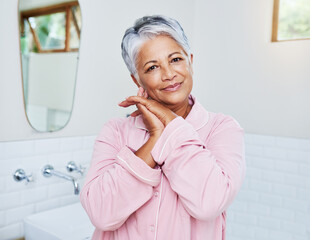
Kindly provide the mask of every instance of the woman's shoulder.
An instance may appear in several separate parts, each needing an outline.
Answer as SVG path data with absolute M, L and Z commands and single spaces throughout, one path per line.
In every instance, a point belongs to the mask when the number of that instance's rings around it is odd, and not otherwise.
M 242 128 L 238 121 L 237 122 L 236 118 L 231 115 L 223 113 L 224 112 L 212 112 L 208 111 L 209 119 L 209 124 L 212 125 L 213 128 L 217 128 L 230 126 L 231 127 Z
M 99 135 L 110 133 L 122 132 L 127 129 L 130 129 L 134 123 L 134 118 L 132 117 L 119 117 L 115 118 L 112 118 L 105 122 L 101 128 Z

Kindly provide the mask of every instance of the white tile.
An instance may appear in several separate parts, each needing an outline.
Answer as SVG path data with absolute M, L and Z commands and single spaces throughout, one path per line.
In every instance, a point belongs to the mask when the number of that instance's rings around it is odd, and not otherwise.
M 41 139 L 35 140 L 35 153 L 36 155 L 47 154 L 58 152 L 60 151 L 60 139 L 58 138 L 54 138 L 56 139 Z
M 295 192 L 297 191 L 295 187 L 294 186 L 290 186 L 283 184 L 281 184 L 273 183 L 272 193 L 273 191 L 273 193 L 283 197 L 283 199 L 288 198 L 295 198 L 297 193 Z
M 6 224 L 6 211 L 0 211 L 0 228 L 5 226 Z
M 299 147 L 300 149 L 310 151 L 310 140 L 308 139 L 300 139 L 299 142 Z
M 83 145 L 83 141 L 82 137 L 67 137 L 65 138 L 61 138 L 60 141 L 60 146 L 61 152 L 69 152 L 76 151 L 81 149 Z
M 62 171 L 66 170 L 66 166 L 68 162 L 72 161 L 72 153 L 70 152 L 66 153 L 57 153 L 49 154 L 49 156 L 47 158 L 47 163 L 53 166 L 54 168 L 54 170 L 61 171 Z
M 293 239 L 296 240 L 293 238 L 292 237 L 292 235 L 285 231 L 284 232 L 282 228 L 281 230 L 270 230 L 269 234 L 270 240 L 293 240 Z
M 310 190 L 309 186 L 308 188 L 298 188 L 297 191 L 297 199 L 302 200 L 308 201 L 309 203 L 309 212 L 310 210 L 310 192 L 309 188 Z M 310 217 L 309 215 L 309 219 L 310 221 Z
M 6 142 L 0 142 L 0 162 L 1 160 L 6 158 L 5 147 Z
M 310 161 L 310 151 L 298 150 L 292 150 L 288 149 L 287 152 L 287 159 L 290 160 L 295 161 L 308 163 L 309 165 Z
M 295 217 L 294 222 L 302 224 L 309 223 L 310 221 L 310 214 L 308 214 L 304 212 L 300 211 L 296 211 L 295 213 Z M 310 229 L 309 230 L 310 232 Z
M 248 133 L 245 133 L 244 135 L 244 139 L 246 146 L 248 144 L 252 144 L 252 141 L 253 135 Z
M 77 151 L 72 153 L 72 160 L 77 163 L 84 165 L 86 164 L 84 163 L 90 163 L 92 158 L 93 150 L 84 150 L 82 151 Z
M 51 198 L 63 196 L 74 195 L 74 190 L 73 183 L 66 180 L 62 180 L 67 182 L 54 184 L 48 186 L 48 197 Z
M 260 200 L 259 202 L 263 204 L 267 204 L 266 205 L 274 207 L 275 206 L 281 206 L 282 204 L 283 198 L 284 197 L 273 194 L 260 193 Z
M 7 159 L 23 157 L 29 156 L 33 154 L 34 152 L 34 141 L 28 140 L 30 141 L 16 141 L 6 142 L 5 147 L 5 158 Z
M 288 161 L 276 160 L 275 163 L 275 170 L 280 171 L 286 173 L 293 173 L 297 174 L 299 171 L 299 164 L 296 162 L 292 161 Z
M 34 203 L 45 200 L 48 197 L 47 192 L 47 187 L 38 187 L 34 189 L 25 190 L 21 192 L 21 194 L 22 204 L 24 205 L 32 203 Z
M 258 157 L 256 158 L 252 158 L 252 162 L 251 165 L 253 168 L 264 169 L 274 170 L 275 166 L 275 162 L 274 159 L 263 157 Z
M 242 237 L 242 239 L 250 239 L 254 237 L 255 235 L 255 231 L 253 226 L 251 226 L 247 225 L 247 226 L 239 224 L 234 224 L 232 231 L 235 236 L 238 237 Z
M 252 179 L 250 179 L 249 182 L 249 189 L 260 192 L 267 193 L 271 193 L 272 189 L 272 183 L 266 181 L 266 182 L 258 180 Z
M 96 137 L 95 135 L 91 136 L 84 136 L 83 139 L 83 149 L 88 150 L 93 150 Z
M 5 177 L 6 181 L 5 179 L 6 186 L 5 184 L 5 193 L 9 193 L 16 192 L 31 188 L 31 184 L 32 185 L 34 184 L 32 183 L 27 184 L 25 180 L 18 182 L 13 179 L 13 175 L 7 175 L 9 176 Z
M 25 217 L 34 213 L 34 209 L 35 209 L 33 204 L 29 205 L 28 205 L 17 208 L 7 210 L 6 213 L 6 223 L 7 225 L 15 223 L 22 221 Z
M 0 193 L 4 193 L 6 185 L 6 177 L 0 177 Z
M 269 229 L 262 227 L 256 226 L 254 227 L 255 233 L 255 240 L 271 240 L 269 236 Z
M 269 216 L 268 217 L 264 216 L 259 216 L 258 219 L 258 226 L 263 227 L 268 229 L 279 230 L 280 230 L 281 224 L 282 223 L 278 220 L 280 219 L 272 218 Z
M 295 212 L 292 210 L 286 209 L 282 207 L 283 208 L 279 207 L 272 207 L 271 210 L 271 215 L 273 218 L 286 220 L 290 221 L 294 221 L 295 216 Z
M 14 239 L 20 238 L 23 237 L 22 227 L 22 223 L 20 221 L 19 223 L 8 225 L 2 228 L 0 228 L 0 233 L 1 239 L 5 240 Z
M 298 166 L 299 170 L 298 172 L 305 177 L 309 177 L 310 175 L 310 162 L 306 164 L 304 163 L 299 163 Z
M 248 206 L 247 202 L 241 201 L 237 199 L 235 199 L 229 208 L 229 211 L 232 212 L 246 212 L 247 210 L 247 204 Z
M 287 174 L 285 179 L 285 183 L 289 185 L 296 186 L 294 187 L 306 188 L 310 189 L 310 179 L 309 177 L 301 176 L 302 175 Z
M 248 191 L 240 191 L 237 196 L 236 199 L 240 200 L 238 201 L 242 201 L 246 202 L 248 201 L 255 202 L 259 202 L 259 199 L 260 193 L 256 192 L 258 191 L 246 190 Z
M 252 179 L 260 180 L 262 177 L 262 173 L 263 171 L 261 169 L 253 167 L 247 167 L 246 172 L 246 177 Z
M 288 209 L 294 210 L 297 211 L 302 211 L 306 212 L 308 211 L 309 203 L 306 201 L 299 200 L 293 199 L 284 199 L 283 202 L 283 206 L 287 208 Z
M 254 203 L 250 202 L 249 204 L 248 202 L 248 212 L 251 214 L 257 214 L 257 216 L 268 216 L 270 215 L 271 207 L 267 205 L 265 205 L 261 203 Z
M 35 211 L 36 213 L 44 211 L 51 209 L 60 207 L 61 206 L 60 203 L 60 198 L 58 197 L 56 198 L 48 199 L 48 200 L 40 202 L 36 204 L 35 205 Z
M 262 156 L 264 152 L 263 146 L 252 145 L 248 144 L 247 146 L 246 144 L 245 150 L 245 154 L 251 156 Z
M 274 146 L 276 142 L 276 138 L 275 136 L 261 135 L 253 135 L 251 139 L 252 140 L 252 144 L 268 146 Z
M 287 153 L 285 149 L 272 147 L 264 146 L 263 152 L 264 152 L 263 154 L 265 157 L 277 159 L 286 159 L 287 157 Z
M 298 234 L 302 236 L 306 236 L 306 222 L 303 224 L 287 221 L 282 221 L 282 226 L 285 231 L 288 232 L 292 233 L 293 235 Z
M 68 205 L 79 202 L 80 201 L 79 199 L 79 195 L 72 195 L 68 196 L 62 197 L 60 199 L 60 205 L 63 206 Z
M 6 176 L 10 175 L 13 176 L 13 175 L 17 169 L 25 167 L 21 164 L 21 159 L 4 159 L 0 161 L 1 166 L 0 171 L 0 176 Z
M 0 197 L 0 210 L 3 210 L 18 207 L 21 205 L 21 201 L 20 192 L 12 192 L 14 193 L 9 193 L 1 194 Z
M 262 170 L 262 178 L 260 178 L 264 181 L 275 183 L 283 183 L 285 182 L 285 178 L 286 174 L 280 171 L 270 170 Z
M 48 155 L 35 155 L 37 156 L 32 156 L 26 157 L 21 159 L 21 163 L 23 167 L 27 174 L 29 174 L 32 172 L 34 172 L 40 170 L 43 166 L 43 165 L 47 163 L 47 159 Z
M 281 148 L 290 149 L 299 149 L 300 142 L 299 139 L 293 138 L 280 137 L 276 137 L 276 146 Z
M 236 212 L 234 215 L 234 221 L 235 223 L 239 223 L 243 225 L 256 225 L 258 220 L 257 217 L 258 216 L 248 214 L 246 213 L 240 213 Z

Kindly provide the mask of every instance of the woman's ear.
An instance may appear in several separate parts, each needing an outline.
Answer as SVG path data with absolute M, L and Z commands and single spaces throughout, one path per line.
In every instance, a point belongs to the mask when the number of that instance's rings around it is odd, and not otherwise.
M 193 54 L 191 54 L 190 57 L 190 68 L 192 75 L 193 73 Z
M 134 76 L 135 75 L 131 74 L 131 77 L 134 82 L 137 86 L 139 89 L 140 85 L 138 81 Z

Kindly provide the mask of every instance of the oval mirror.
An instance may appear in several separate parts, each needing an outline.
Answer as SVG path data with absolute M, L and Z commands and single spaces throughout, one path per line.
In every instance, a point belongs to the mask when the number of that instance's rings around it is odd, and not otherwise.
M 81 12 L 78 1 L 60 0 L 19 0 L 19 7 L 20 40 L 22 71 L 23 87 L 25 110 L 30 125 L 36 130 L 42 132 L 50 132 L 62 129 L 69 121 L 71 115 L 75 90 L 75 86 L 80 42 L 81 28 Z

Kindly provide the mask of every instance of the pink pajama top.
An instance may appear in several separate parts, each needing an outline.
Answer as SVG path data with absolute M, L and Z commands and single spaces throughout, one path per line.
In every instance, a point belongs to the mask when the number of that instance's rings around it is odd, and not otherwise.
M 181 117 L 177 117 L 167 125 L 151 153 L 158 165 L 154 169 L 150 167 L 141 159 L 134 154 L 148 139 L 149 135 L 141 116 L 112 120 L 105 124 L 96 141 L 92 160 L 80 198 L 81 202 L 93 224 L 96 228 L 92 238 L 96 240 L 218 240 L 225 239 L 226 210 L 232 202 L 240 188 L 245 174 L 244 142 L 244 131 L 232 116 L 219 113 L 207 112 L 197 101 L 194 97 L 190 96 L 193 102 L 193 107 L 185 120 Z

